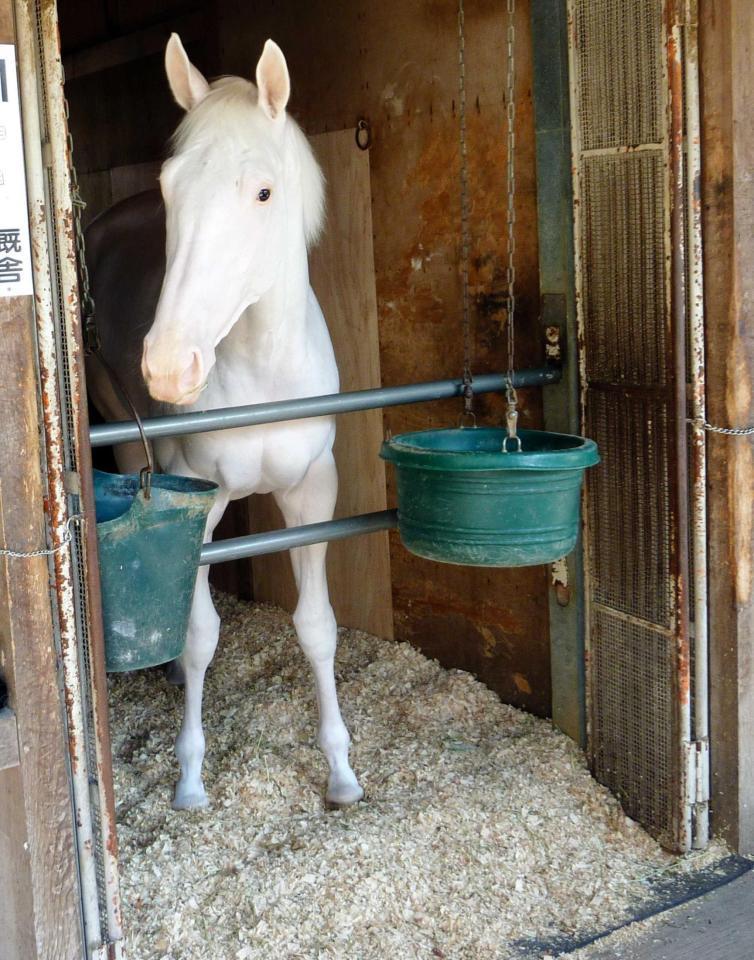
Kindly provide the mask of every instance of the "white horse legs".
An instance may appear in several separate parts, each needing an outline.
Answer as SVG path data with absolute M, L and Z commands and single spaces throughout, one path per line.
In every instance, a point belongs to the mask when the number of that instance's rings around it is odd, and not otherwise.
M 183 722 L 176 743 L 176 753 L 180 766 L 180 778 L 176 787 L 173 805 L 174 809 L 189 809 L 205 807 L 209 802 L 202 783 L 201 770 L 205 747 L 205 740 L 202 727 L 202 701 L 205 672 L 212 659 L 218 642 L 220 621 L 212 602 L 208 581 L 209 566 L 201 566 L 198 571 L 184 652 L 178 662 L 184 684 L 185 702 Z M 227 505 L 227 497 L 216 501 L 208 518 L 205 540 L 209 540 Z
M 340 713 L 334 677 L 334 660 L 337 638 L 337 626 L 329 600 L 325 564 L 327 544 L 323 543 L 291 550 L 292 565 L 300 597 L 293 618 L 300 645 L 310 664 L 314 675 L 319 711 L 319 744 L 327 759 L 330 769 L 326 794 L 328 804 L 339 806 L 355 803 L 363 797 L 363 792 L 350 766 L 348 756 L 350 738 Z M 329 452 L 310 466 L 303 481 L 294 489 L 275 495 L 288 527 L 330 520 L 333 514 L 337 492 L 337 474 L 333 457 Z
M 363 792 L 350 766 L 348 756 L 350 737 L 341 716 L 335 685 L 334 660 L 338 628 L 329 600 L 325 566 L 326 543 L 291 550 L 291 559 L 300 597 L 293 619 L 300 645 L 310 664 L 314 675 L 319 711 L 319 743 L 328 761 L 329 771 L 326 799 L 329 804 L 340 806 L 354 803 L 362 798 Z M 208 581 L 209 568 L 205 566 L 198 573 L 184 652 L 179 661 L 179 669 L 185 684 L 185 706 L 182 726 L 176 742 L 176 752 L 181 768 L 173 805 L 176 810 L 206 807 L 209 801 L 202 783 L 201 770 L 205 747 L 201 716 L 204 677 L 217 645 L 220 621 L 211 599 Z M 332 519 L 337 492 L 337 474 L 332 455 L 328 453 L 311 465 L 303 481 L 290 490 L 275 495 L 288 527 Z M 206 539 L 209 539 L 227 504 L 227 498 L 223 498 L 214 505 L 207 523 Z

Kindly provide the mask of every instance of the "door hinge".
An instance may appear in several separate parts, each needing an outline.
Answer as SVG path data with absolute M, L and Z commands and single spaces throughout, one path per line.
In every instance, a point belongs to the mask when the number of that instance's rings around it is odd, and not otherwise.
M 688 802 L 694 806 L 708 803 L 710 795 L 709 780 L 709 744 L 707 739 L 688 742 L 686 745 L 687 793 Z

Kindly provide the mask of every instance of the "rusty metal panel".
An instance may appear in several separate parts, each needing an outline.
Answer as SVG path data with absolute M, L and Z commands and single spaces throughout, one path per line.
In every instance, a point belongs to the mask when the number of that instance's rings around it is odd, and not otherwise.
M 589 588 L 592 600 L 616 611 L 668 629 L 672 626 L 674 597 L 671 582 L 671 514 L 669 470 L 673 451 L 669 436 L 669 413 L 667 400 L 635 390 L 600 388 L 593 385 L 588 390 L 586 409 L 586 431 L 599 445 L 606 468 L 593 471 L 589 483 L 587 502 L 590 550 Z
M 580 146 L 584 151 L 638 146 L 652 143 L 659 144 L 664 140 L 663 73 L 661 42 L 663 27 L 663 3 L 659 0 L 574 0 L 571 7 L 575 41 L 573 63 L 573 78 L 579 92 Z
M 617 794 L 627 811 L 667 847 L 687 850 L 691 842 L 688 791 L 690 745 L 687 604 L 688 564 L 686 409 L 684 174 L 681 158 L 681 91 L 677 27 L 670 19 L 674 7 L 659 0 L 570 0 L 570 32 L 578 305 L 581 340 L 582 397 L 585 429 L 600 445 L 604 462 L 587 480 L 586 515 L 589 756 L 595 776 Z
M 660 385 L 668 382 L 667 362 L 668 348 L 666 260 L 664 246 L 664 224 L 666 172 L 662 149 L 652 149 L 633 153 L 587 155 L 581 164 L 584 235 L 583 268 L 588 279 L 583 291 L 584 338 L 586 374 L 589 381 L 642 385 Z

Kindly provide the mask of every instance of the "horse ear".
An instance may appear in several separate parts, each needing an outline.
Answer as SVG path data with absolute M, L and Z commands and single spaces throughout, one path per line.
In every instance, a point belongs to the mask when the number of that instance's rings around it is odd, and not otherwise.
M 270 119 L 274 120 L 283 116 L 290 94 L 290 79 L 285 58 L 279 46 L 269 38 L 265 43 L 263 51 L 256 68 L 256 82 L 258 90 L 259 104 Z
M 189 60 L 178 34 L 172 33 L 166 47 L 165 54 L 165 68 L 169 84 L 174 97 L 178 104 L 185 110 L 189 110 L 203 99 L 209 90 L 209 84 L 201 73 Z

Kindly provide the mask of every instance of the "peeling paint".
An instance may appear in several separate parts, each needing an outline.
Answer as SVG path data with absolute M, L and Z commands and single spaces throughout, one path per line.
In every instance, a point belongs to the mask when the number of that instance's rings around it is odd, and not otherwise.
M 568 588 L 568 571 L 566 558 L 559 559 L 552 564 L 551 571 L 552 585 L 556 588 L 560 586 Z

